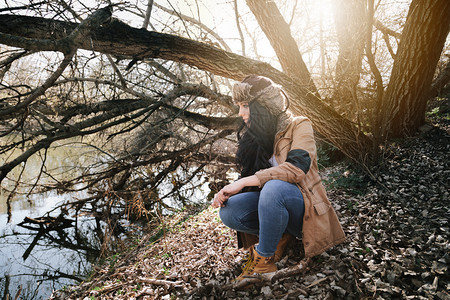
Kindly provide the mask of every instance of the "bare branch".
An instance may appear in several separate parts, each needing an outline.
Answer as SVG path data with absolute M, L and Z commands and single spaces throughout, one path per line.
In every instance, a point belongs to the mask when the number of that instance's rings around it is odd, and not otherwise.
M 148 0 L 147 8 L 145 17 L 144 21 L 143 26 L 142 28 L 147 29 L 150 20 L 152 8 L 153 6 L 153 0 Z
M 385 34 L 383 34 L 383 38 L 385 42 L 389 52 L 392 58 L 395 59 L 396 55 L 394 52 L 389 39 L 389 36 Z
M 221 129 L 231 129 L 236 130 L 241 121 L 240 117 L 225 117 L 227 118 L 219 117 L 211 117 L 205 116 L 201 114 L 195 113 L 169 105 L 165 104 L 166 105 L 162 105 L 167 108 L 176 113 L 179 117 L 190 120 L 207 128 L 216 130 Z
M 77 190 L 86 189 L 92 187 L 99 182 L 108 178 L 110 178 L 116 174 L 126 170 L 131 167 L 136 168 L 142 166 L 153 165 L 164 162 L 176 160 L 176 159 L 192 153 L 196 153 L 201 148 L 227 136 L 234 132 L 231 130 L 225 130 L 206 138 L 196 143 L 179 150 L 163 153 L 158 153 L 157 155 L 146 158 L 135 159 L 141 155 L 139 154 L 128 155 L 117 159 L 120 163 L 112 166 L 108 169 L 94 174 L 84 175 L 82 177 L 73 179 L 76 181 L 79 180 L 83 180 L 83 182 L 87 182 L 87 184 Z M 145 183 L 145 185 L 155 185 L 157 182 Z M 130 159 L 133 163 L 127 163 Z
M 107 54 L 106 55 L 108 60 L 113 68 L 115 72 L 118 76 L 121 83 L 124 88 L 127 89 L 127 85 L 125 80 L 121 73 L 116 64 L 112 58 L 111 55 Z
M 402 34 L 390 29 L 379 21 L 378 19 L 375 19 L 374 22 L 375 27 L 383 33 L 383 34 L 393 36 L 398 39 L 400 39 Z
M 172 80 L 176 83 L 178 83 L 178 84 L 183 82 L 183 80 L 179 78 L 176 74 L 173 73 L 162 65 L 154 60 L 149 60 L 148 63 L 150 65 L 157 69 L 159 71 L 166 76 Z M 144 60 L 144 61 L 148 62 L 145 60 Z
M 46 1 L 40 1 L 42 2 L 32 3 L 28 4 L 28 5 L 12 7 L 1 8 L 0 10 L 0 14 L 2 12 L 8 11 L 10 12 L 16 10 L 26 10 L 31 8 L 34 7 L 38 6 L 42 4 L 46 4 L 48 2 Z
M 81 22 L 83 21 L 83 20 L 78 13 L 77 13 L 70 7 L 71 6 L 67 4 L 66 1 L 62 0 L 59 0 L 59 2 L 64 8 L 65 9 L 71 13 L 74 17 L 75 18 Z
M 245 42 L 243 34 L 240 26 L 240 22 L 239 17 L 240 17 L 237 4 L 237 0 L 234 0 L 234 8 L 236 24 L 238 29 L 239 34 L 241 43 L 242 55 L 245 56 L 246 56 L 245 46 Z
M 372 34 L 374 10 L 374 0 L 369 0 L 368 4 L 367 19 L 367 27 L 365 51 L 371 71 L 374 74 L 376 86 L 376 108 L 374 112 L 374 118 L 375 118 L 376 114 L 380 111 L 380 107 L 382 102 L 384 91 L 383 82 L 381 74 L 377 66 L 376 65 L 374 56 L 372 52 Z M 374 119 L 371 125 L 374 126 L 379 122 Z
M 291 26 L 294 19 L 296 9 L 298 4 L 298 0 L 295 0 L 294 3 L 294 7 L 293 5 L 291 17 L 289 23 L 288 21 L 289 26 Z
M 216 39 L 222 46 L 225 50 L 231 52 L 231 48 L 228 45 L 216 32 L 197 20 L 193 18 L 183 14 L 181 14 L 172 10 L 166 8 L 154 2 L 154 6 L 172 15 L 178 16 L 182 19 L 198 26 Z
M 4 68 L 9 66 L 13 62 L 18 59 L 23 57 L 26 55 L 32 54 L 34 52 L 30 52 L 28 51 L 24 50 L 13 54 L 1 61 L 0 62 L 0 68 Z
M 137 280 L 141 283 L 151 284 L 158 285 L 162 285 L 168 287 L 181 287 L 182 282 L 180 281 L 174 281 L 162 280 L 158 279 L 146 278 L 141 277 Z
M 39 40 L 25 39 L 27 43 L 33 41 L 42 44 L 49 45 L 47 44 L 59 45 L 60 51 L 62 48 L 65 55 L 63 60 L 55 72 L 45 81 L 43 85 L 35 89 L 27 99 L 13 107 L 6 108 L 0 111 L 0 117 L 10 114 L 28 106 L 32 102 L 40 96 L 44 94 L 47 89 L 55 82 L 72 60 L 73 57 L 76 52 L 76 47 L 67 47 L 67 44 L 77 45 L 91 30 L 96 28 L 105 22 L 111 15 L 111 8 L 108 7 L 97 11 L 92 14 L 92 15 L 82 22 L 64 39 L 56 42 L 49 40 Z M 11 36 L 15 40 L 24 38 L 13 37 Z M 0 36 L 3 35 L 1 32 Z
M 378 19 L 375 19 L 374 22 L 375 27 L 382 32 L 383 38 L 385 42 L 389 52 L 391 55 L 391 57 L 395 59 L 395 54 L 391 45 L 389 38 L 389 36 L 392 36 L 399 40 L 402 34 L 390 29 L 379 21 Z
M 54 84 L 57 79 L 62 73 L 72 60 L 75 53 L 75 50 L 70 53 L 66 54 L 64 58 L 55 72 L 45 81 L 43 85 L 37 88 L 22 102 L 13 107 L 6 108 L 0 111 L 0 117 L 11 114 L 11 113 L 16 112 L 23 108 L 27 107 L 29 104 L 40 96 L 44 94 L 47 89 Z

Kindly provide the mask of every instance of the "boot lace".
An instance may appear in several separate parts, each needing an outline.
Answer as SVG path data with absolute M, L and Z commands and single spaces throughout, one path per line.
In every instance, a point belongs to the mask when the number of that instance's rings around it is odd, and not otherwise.
M 260 261 L 260 257 L 255 257 L 257 258 L 254 258 L 247 268 L 248 272 L 251 274 L 253 274 L 254 269 L 259 262 Z
M 246 261 L 241 267 L 243 271 L 244 272 L 245 272 L 249 269 L 252 262 L 253 261 L 251 253 L 250 252 L 246 258 Z

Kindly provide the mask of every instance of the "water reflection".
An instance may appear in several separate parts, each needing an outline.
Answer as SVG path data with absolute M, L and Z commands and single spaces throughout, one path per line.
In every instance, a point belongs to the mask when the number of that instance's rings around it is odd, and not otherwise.
M 111 194 L 109 198 L 102 193 L 90 195 L 85 192 L 58 194 L 54 191 L 37 194 L 30 194 L 26 191 L 33 187 L 39 176 L 39 183 L 43 184 L 46 180 L 62 182 L 66 177 L 81 176 L 93 162 L 104 162 L 108 159 L 92 152 L 90 148 L 74 142 L 48 151 L 45 158 L 34 157 L 26 163 L 24 171 L 16 170 L 10 175 L 16 180 L 20 177 L 22 191 L 17 188 L 15 199 L 8 201 L 0 188 L 0 296 L 4 299 L 15 299 L 18 294 L 20 299 L 41 299 L 49 297 L 54 289 L 62 289 L 66 286 L 75 284 L 88 274 L 93 263 L 101 256 L 121 243 L 124 235 L 133 232 L 142 233 L 141 228 L 130 224 L 129 220 L 133 220 L 133 206 Z M 197 173 L 195 168 L 179 172 L 175 172 L 163 180 L 157 190 L 158 195 L 151 194 L 164 204 L 158 214 L 168 214 L 177 208 L 182 208 L 185 204 L 197 205 L 204 204 L 204 200 L 210 191 L 207 183 L 203 181 L 204 173 Z M 12 191 L 11 182 L 5 180 L 1 185 Z M 45 161 L 45 174 L 37 175 L 42 168 L 42 161 Z M 152 178 L 154 170 L 149 168 L 145 177 Z M 69 203 L 75 204 L 72 210 L 67 206 L 57 209 L 56 208 Z M 179 182 L 187 182 L 183 188 L 176 188 Z M 153 213 L 154 208 L 150 206 L 147 210 Z M 52 178 L 46 178 L 47 174 L 52 174 Z M 0 156 L 0 164 L 4 162 Z M 197 178 L 190 175 L 197 174 Z
M 0 292 L 4 300 L 8 294 L 11 300 L 20 291 L 20 299 L 40 299 L 48 297 L 54 289 L 59 289 L 66 285 L 73 284 L 80 280 L 89 272 L 91 264 L 98 253 L 100 243 L 92 234 L 93 230 L 96 225 L 95 221 L 87 218 L 78 221 L 77 227 L 63 228 L 51 231 L 33 230 L 31 225 L 29 229 L 18 225 L 20 221 L 30 216 L 41 216 L 63 202 L 68 200 L 74 195 L 57 195 L 53 192 L 34 196 L 27 202 L 28 207 L 22 207 L 26 204 L 22 200 L 19 208 L 13 207 L 14 222 L 8 224 L 6 213 L 0 214 L 0 223 L 2 227 L 0 231 L 0 269 L 3 275 L 0 284 Z M 30 248 L 34 240 L 36 245 Z M 14 204 L 19 206 L 18 201 Z M 54 214 L 59 214 L 56 210 Z
M 99 255 L 101 240 L 97 235 L 99 223 L 95 218 L 87 216 L 77 218 L 71 211 L 64 211 L 64 219 L 70 219 L 71 226 L 62 226 L 58 223 L 50 224 L 22 223 L 26 218 L 37 219 L 44 217 L 48 220 L 62 216 L 61 210 L 54 207 L 88 196 L 86 192 L 59 194 L 55 192 L 48 192 L 36 194 L 27 194 L 36 181 L 43 161 L 42 157 L 33 157 L 25 164 L 25 169 L 20 178 L 23 184 L 21 189 L 16 190 L 16 196 L 9 202 L 10 208 L 8 208 L 5 190 L 11 191 L 13 187 L 12 181 L 7 179 L 3 181 L 0 190 L 0 295 L 1 299 L 15 299 L 17 294 L 22 299 L 44 299 L 49 297 L 53 290 L 62 288 L 66 285 L 73 285 L 80 281 L 89 273 L 91 266 Z M 70 140 L 65 147 L 62 143 L 56 148 L 48 151 L 45 161 L 45 170 L 50 171 L 56 178 L 60 180 L 81 172 L 79 168 L 90 158 L 94 160 L 99 158 L 94 156 L 90 148 Z M 11 178 L 19 179 L 20 170 L 14 170 L 11 174 Z M 39 178 L 40 183 L 50 180 L 44 175 Z M 0 164 L 4 163 L 9 154 L 0 158 Z M 19 148 L 12 151 L 20 151 Z

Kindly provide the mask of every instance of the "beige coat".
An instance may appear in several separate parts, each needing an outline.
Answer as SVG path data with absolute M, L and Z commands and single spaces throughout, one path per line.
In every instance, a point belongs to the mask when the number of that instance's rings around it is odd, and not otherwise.
M 302 239 L 305 251 L 305 257 L 311 257 L 319 254 L 327 249 L 344 241 L 345 235 L 339 222 L 335 212 L 328 199 L 318 171 L 316 148 L 311 121 L 305 117 L 297 117 L 284 129 L 276 134 L 274 146 L 274 155 L 279 165 L 259 171 L 255 174 L 260 181 L 260 188 L 269 180 L 277 179 L 297 184 L 304 198 L 305 208 L 305 212 L 303 220 L 303 234 Z M 300 149 L 307 151 L 310 155 L 311 161 L 310 169 L 306 174 L 299 168 L 290 163 L 286 162 L 285 163 L 289 150 Z M 240 237 L 244 247 L 246 248 L 257 241 L 254 236 L 240 233 Z

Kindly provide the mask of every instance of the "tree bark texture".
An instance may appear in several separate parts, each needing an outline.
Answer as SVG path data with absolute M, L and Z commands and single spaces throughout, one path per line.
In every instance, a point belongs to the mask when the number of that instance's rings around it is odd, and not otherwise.
M 130 59 L 159 58 L 184 63 L 218 75 L 237 80 L 241 80 L 250 74 L 257 74 L 269 77 L 277 83 L 283 86 L 291 100 L 291 109 L 294 113 L 308 116 L 312 121 L 316 130 L 324 136 L 345 154 L 356 161 L 363 162 L 367 160 L 372 141 L 351 123 L 326 105 L 315 95 L 296 80 L 277 70 L 266 63 L 254 60 L 216 48 L 207 44 L 172 35 L 133 28 L 117 20 L 112 22 L 92 31 L 91 35 L 85 37 L 77 47 L 115 56 L 119 58 Z M 67 51 L 58 40 L 62 39 L 78 25 L 74 23 L 64 22 L 35 17 L 0 15 L 0 43 L 11 46 L 40 51 Z
M 376 137 L 385 139 L 413 134 L 425 122 L 425 112 L 432 81 L 438 61 L 450 28 L 450 0 L 412 0 L 396 56 L 390 81 L 382 102 L 380 118 L 376 133 Z
M 318 91 L 304 62 L 296 42 L 292 36 L 289 26 L 284 19 L 274 1 L 246 0 L 247 4 L 256 18 L 259 25 L 262 29 L 276 53 L 279 61 L 285 74 L 291 77 L 299 80 L 299 84 L 303 85 L 313 94 L 318 95 Z
M 360 78 L 362 59 L 365 42 L 365 13 L 365 1 L 357 0 L 340 0 L 336 2 L 335 21 L 335 25 L 339 47 L 339 53 L 336 65 L 336 85 L 332 106 L 340 113 L 354 120 L 354 116 L 358 113 L 358 101 L 356 93 L 356 88 Z

